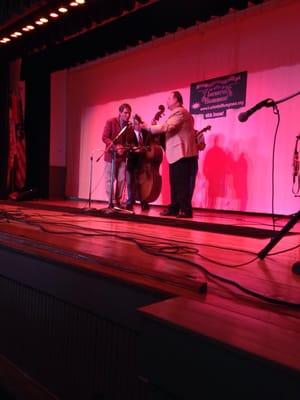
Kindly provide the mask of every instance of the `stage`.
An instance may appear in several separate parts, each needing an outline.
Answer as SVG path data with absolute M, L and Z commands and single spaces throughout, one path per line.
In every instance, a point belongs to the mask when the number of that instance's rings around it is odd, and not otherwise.
M 300 0 L 200 1 L 127 0 L 113 1 L 79 0 L 74 1 L 12 0 L 0 6 L 0 154 L 0 398 L 42 400 L 186 400 L 227 398 L 233 400 L 247 399 L 298 400 L 300 391 L 300 149 L 299 120 L 300 94 L 300 53 L 294 44 L 300 33 Z M 132 211 L 107 207 L 106 199 L 117 204 L 143 200 L 145 210 L 137 203 Z M 171 203 L 181 216 L 161 216 L 162 206 Z
M 27 371 L 54 393 L 69 398 L 90 391 L 100 393 L 109 393 L 110 398 L 119 398 L 121 389 L 132 393 L 131 398 L 142 399 L 152 393 L 153 399 L 159 393 L 172 393 L 191 399 L 195 389 L 194 374 L 211 383 L 214 379 L 235 397 L 245 392 L 243 383 L 251 372 L 253 396 L 258 393 L 262 372 L 265 378 L 266 393 L 273 395 L 287 389 L 292 399 L 297 391 L 300 371 L 300 277 L 292 273 L 291 266 L 300 259 L 299 238 L 300 222 L 284 236 L 263 261 L 256 257 L 274 235 L 271 216 L 195 210 L 193 219 L 180 220 L 173 217 L 161 218 L 159 214 L 163 207 L 152 206 L 149 212 L 141 212 L 137 205 L 134 214 L 124 212 L 108 213 L 105 204 L 93 203 L 90 209 L 85 201 L 19 201 L 2 201 L 0 233 L 1 255 L 1 279 L 9 282 L 6 289 L 19 286 L 32 295 L 16 294 L 16 304 L 9 306 L 11 314 L 5 324 L 19 324 L 14 318 L 22 314 L 18 307 L 25 307 L 27 317 L 21 316 L 31 328 L 22 334 L 23 345 L 29 347 L 32 340 L 43 338 L 38 351 L 49 357 L 48 350 L 52 352 L 51 367 L 62 373 L 67 364 L 73 372 L 69 382 L 49 381 L 46 371 Z M 95 319 L 101 320 L 101 324 L 112 324 L 118 333 L 109 332 L 107 341 L 100 335 L 103 343 L 102 356 L 108 340 L 115 353 L 104 373 L 95 361 L 91 361 Z M 84 376 L 79 362 L 89 366 L 89 375 L 96 363 L 95 382 L 78 383 Z M 126 364 L 130 365 L 117 388 L 113 379 L 108 383 L 102 376 L 117 374 Z M 26 365 L 23 346 L 20 351 L 5 349 L 9 358 Z M 276 232 L 286 224 L 288 217 L 276 218 Z M 240 383 L 233 386 L 229 377 L 233 372 L 241 375 Z M 61 326 L 58 335 L 56 324 L 63 322 L 72 339 L 65 337 Z M 205 361 L 195 369 L 193 357 L 199 356 Z M 175 365 L 181 357 L 190 359 L 188 364 Z M 63 311 L 53 309 L 53 301 L 63 305 Z M 75 310 L 75 321 L 69 322 L 70 308 Z M 67 344 L 75 356 L 61 349 Z M 134 335 L 131 339 L 124 339 L 125 331 Z M 116 348 L 115 338 L 121 339 L 122 346 Z M 30 333 L 35 338 L 27 341 L 26 336 Z M 43 322 L 35 320 L 36 315 L 42 316 Z M 132 361 L 133 352 L 139 361 Z M 276 375 L 276 382 L 268 386 Z M 223 373 L 216 378 L 213 373 Z

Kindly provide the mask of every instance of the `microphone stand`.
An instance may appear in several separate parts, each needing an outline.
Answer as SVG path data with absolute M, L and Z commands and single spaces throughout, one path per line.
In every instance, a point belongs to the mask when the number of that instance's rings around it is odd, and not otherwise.
M 300 95 L 300 91 L 297 92 L 291 95 L 287 96 L 284 98 L 278 100 L 274 102 L 277 105 L 284 102 L 289 100 L 299 95 Z
M 108 209 L 114 209 L 113 200 L 113 196 L 114 190 L 113 192 L 114 180 L 115 173 L 116 155 L 116 150 L 112 150 L 112 154 L 111 169 L 110 187 L 110 195 L 109 200 Z
M 120 211 L 124 212 L 128 214 L 133 214 L 133 212 L 129 210 L 121 210 L 117 208 L 115 208 L 113 204 L 114 182 L 116 163 L 116 150 L 111 148 L 115 143 L 121 136 L 126 130 L 128 128 L 128 124 L 126 124 L 112 141 L 108 146 L 105 151 L 107 151 L 111 150 L 112 154 L 111 170 L 110 185 L 110 192 L 108 208 L 103 210 L 104 214 L 108 214 L 115 213 Z M 100 157 L 95 161 L 97 162 L 101 159 L 102 155 L 100 155 Z
M 105 150 L 105 152 L 109 151 L 111 148 L 115 143 L 115 141 L 119 139 L 119 138 L 127 128 L 128 126 L 129 125 L 125 125 L 117 135 L 107 147 Z M 103 155 L 104 153 L 102 154 L 97 158 L 96 162 L 100 162 L 99 161 Z
M 92 189 L 93 171 L 93 165 L 94 153 L 101 150 L 102 149 L 94 149 L 91 154 L 90 159 L 90 169 L 89 186 L 89 192 L 88 205 L 88 209 L 91 209 L 91 205 Z
M 300 219 L 300 209 L 297 213 L 292 216 L 283 228 L 279 231 L 277 233 L 263 249 L 257 254 L 260 259 L 264 259 L 265 257 L 269 252 L 281 239 L 285 234 L 289 232 L 289 231 Z
M 300 219 L 300 209 L 299 211 L 292 215 L 292 216 L 287 223 L 283 226 L 281 230 L 276 233 L 270 241 L 258 254 L 258 258 L 262 259 L 261 260 L 265 258 L 269 252 L 282 238 L 286 234 L 287 234 Z M 274 101 L 274 105 L 276 106 L 279 104 L 289 100 L 299 95 L 300 95 L 300 91 L 297 92 L 284 98 Z M 294 263 L 292 269 L 294 273 L 300 274 L 300 261 Z

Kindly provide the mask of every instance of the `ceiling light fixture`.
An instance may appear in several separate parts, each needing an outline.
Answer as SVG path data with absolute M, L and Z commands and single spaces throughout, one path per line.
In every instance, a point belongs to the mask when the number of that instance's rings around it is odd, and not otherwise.
M 69 11 L 67 7 L 60 7 L 57 12 L 50 12 L 49 15 L 52 18 L 57 18 L 59 17 L 59 13 L 63 14 L 68 12 Z M 72 1 L 68 4 L 72 7 L 77 7 L 77 6 L 85 4 L 85 0 L 74 0 L 76 1 Z M 40 26 L 50 21 L 47 18 L 43 17 L 38 20 L 36 20 L 34 24 Z M 23 32 L 28 32 L 35 29 L 34 25 L 29 24 L 29 25 L 24 26 L 22 29 Z M 9 35 L 11 36 L 9 37 L 15 38 L 22 36 L 24 34 L 21 32 L 17 31 Z M 0 43 L 4 44 L 11 41 L 12 40 L 8 37 L 5 37 L 0 40 Z
M 64 13 L 68 12 L 68 9 L 64 7 L 61 7 L 57 10 L 61 13 Z

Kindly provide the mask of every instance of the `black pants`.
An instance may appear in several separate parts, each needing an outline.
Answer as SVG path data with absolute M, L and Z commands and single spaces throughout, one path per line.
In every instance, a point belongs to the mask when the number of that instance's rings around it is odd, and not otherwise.
M 192 199 L 194 191 L 196 178 L 198 169 L 198 156 L 183 158 L 174 163 L 169 165 L 169 170 L 171 193 L 171 204 L 169 207 L 172 211 L 179 212 L 179 211 L 188 212 L 192 212 Z

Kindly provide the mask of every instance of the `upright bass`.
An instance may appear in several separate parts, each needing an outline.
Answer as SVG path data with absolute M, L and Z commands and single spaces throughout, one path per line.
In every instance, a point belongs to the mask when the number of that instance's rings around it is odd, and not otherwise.
M 160 165 L 163 159 L 163 152 L 162 148 L 160 144 L 156 142 L 155 138 L 151 137 L 150 145 L 141 160 L 138 173 L 138 187 L 139 191 L 137 199 L 148 203 L 154 202 L 159 196 L 161 192 L 162 184 L 162 178 L 159 172 Z M 155 115 L 153 121 L 158 121 L 161 117 L 164 111 L 164 106 L 159 106 L 159 111 Z

